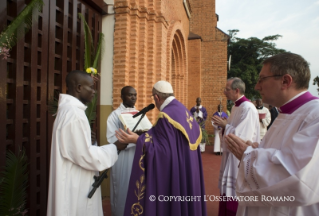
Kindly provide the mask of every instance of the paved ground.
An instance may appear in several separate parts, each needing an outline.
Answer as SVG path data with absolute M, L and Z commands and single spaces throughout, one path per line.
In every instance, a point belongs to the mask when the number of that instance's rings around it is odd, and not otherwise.
M 213 146 L 206 146 L 206 152 L 202 153 L 202 157 L 204 176 L 205 184 L 205 188 L 207 199 L 208 201 L 206 202 L 207 208 L 207 216 L 217 216 L 218 214 L 218 201 L 209 201 L 209 195 L 210 197 L 212 195 L 219 196 L 218 182 L 219 172 L 221 160 L 221 156 L 218 156 L 213 153 Z M 104 215 L 106 216 L 110 216 L 111 214 L 110 202 L 109 198 L 105 198 L 104 200 L 103 198 L 103 205 Z

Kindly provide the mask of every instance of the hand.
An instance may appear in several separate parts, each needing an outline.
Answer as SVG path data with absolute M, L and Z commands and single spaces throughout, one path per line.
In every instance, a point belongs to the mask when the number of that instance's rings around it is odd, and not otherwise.
M 120 131 L 116 131 L 116 136 L 121 143 L 136 143 L 138 138 L 139 138 L 139 134 L 138 136 L 137 134 L 130 131 L 130 129 L 127 129 L 127 133 L 121 129 L 118 130 Z
M 233 134 L 227 134 L 229 135 L 225 136 L 225 141 L 228 146 L 228 148 L 234 155 L 237 159 L 241 160 L 242 157 L 248 146 L 253 146 L 251 147 L 256 148 L 258 147 L 258 143 L 256 142 L 253 143 L 250 141 L 245 142 L 245 141 Z
M 213 116 L 211 120 L 214 122 L 213 124 L 218 126 L 224 129 L 225 128 L 227 123 L 227 119 L 226 118 L 222 118 L 218 116 Z
M 122 143 L 118 140 L 114 143 L 116 146 L 118 151 L 119 150 L 120 151 L 125 149 L 127 147 L 128 143 Z
M 95 132 L 91 130 L 91 139 L 92 145 L 94 145 L 96 141 L 96 133 Z

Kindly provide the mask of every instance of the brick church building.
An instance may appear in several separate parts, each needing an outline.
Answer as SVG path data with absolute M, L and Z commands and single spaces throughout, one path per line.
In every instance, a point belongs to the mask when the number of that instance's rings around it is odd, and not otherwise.
M 20 39 L 10 53 L 10 57 L 6 60 L 0 59 L 0 166 L 4 166 L 6 150 L 10 150 L 16 153 L 23 147 L 26 149 L 29 161 L 28 215 L 46 215 L 46 209 L 52 126 L 54 119 L 48 111 L 48 102 L 57 92 L 66 93 L 65 77 L 69 71 L 77 69 L 84 70 L 84 37 L 83 28 L 77 14 L 83 13 L 90 27 L 96 44 L 99 32 L 104 32 L 105 38 L 104 53 L 99 70 L 101 75 L 97 88 L 100 96 L 97 109 L 98 113 L 96 124 L 100 144 L 106 144 L 106 120 L 111 111 L 117 108 L 121 102 L 120 93 L 121 88 L 127 85 L 135 87 L 138 93 L 137 108 L 141 109 L 151 103 L 151 88 L 157 80 L 166 80 L 172 83 L 176 98 L 189 108 L 195 105 L 196 97 L 202 97 L 202 104 L 207 108 L 209 119 L 215 111 L 220 100 L 226 108 L 226 99 L 223 94 L 227 76 L 227 44 L 230 37 L 217 27 L 218 16 L 215 10 L 215 0 L 70 0 L 43 0 L 44 5 L 39 17 L 33 17 L 34 25 L 24 38 Z M 0 6 L 0 31 L 16 17 L 31 0 L 2 0 Z M 151 121 L 155 121 L 158 111 L 153 111 L 147 115 Z M 213 134 L 213 128 L 208 120 L 206 127 Z M 108 194 L 106 188 L 103 194 Z

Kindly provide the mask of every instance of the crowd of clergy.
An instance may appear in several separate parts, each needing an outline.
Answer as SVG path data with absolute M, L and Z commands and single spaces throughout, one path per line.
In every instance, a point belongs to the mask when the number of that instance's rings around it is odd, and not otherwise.
M 119 115 L 126 113 L 138 115 L 147 110 L 138 111 L 135 107 L 137 91 L 131 86 L 124 86 L 121 91 L 122 104 L 110 114 L 107 120 L 107 139 L 110 144 L 100 146 L 92 139 L 90 125 L 85 114 L 86 106 L 95 96 L 94 81 L 86 72 L 76 70 L 68 73 L 66 78 L 67 94 L 60 94 L 57 114 L 54 124 L 52 138 L 47 216 L 103 216 L 100 187 L 90 199 L 88 196 L 99 172 L 110 168 L 110 192 L 112 216 L 167 216 L 207 216 L 205 190 L 201 153 L 205 151 L 205 141 L 201 138 L 208 115 L 205 107 L 201 105 L 201 98 L 196 98 L 196 104 L 190 111 L 174 97 L 174 91 L 171 84 L 164 80 L 156 82 L 150 90 L 151 96 L 159 113 L 155 123 L 149 130 L 135 132 L 126 127 L 119 119 Z M 319 164 L 319 132 L 319 98 L 312 95 L 308 90 L 311 75 L 308 62 L 301 56 L 293 53 L 280 53 L 264 60 L 255 88 L 262 96 L 253 103 L 245 97 L 245 84 L 240 77 L 229 78 L 224 89 L 225 97 L 234 103 L 230 113 L 223 112 L 221 103 L 210 120 L 215 129 L 214 152 L 222 155 L 219 179 L 220 198 L 218 216 L 238 216 L 319 215 L 319 183 L 314 174 Z M 269 104 L 269 108 L 264 107 L 263 103 Z

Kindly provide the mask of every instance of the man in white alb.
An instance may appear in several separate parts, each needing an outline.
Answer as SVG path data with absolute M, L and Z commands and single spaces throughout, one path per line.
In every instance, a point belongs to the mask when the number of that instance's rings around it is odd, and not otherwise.
M 258 148 L 253 148 L 234 135 L 229 135 L 225 138 L 230 150 L 241 160 L 237 181 L 236 191 L 238 196 L 252 196 L 256 197 L 250 201 L 247 199 L 239 202 L 238 215 L 261 216 L 268 216 L 285 215 L 298 216 L 319 215 L 319 186 L 318 182 L 319 152 L 319 99 L 313 96 L 307 91 L 311 75 L 308 63 L 299 55 L 291 53 L 282 53 L 266 59 L 263 63 L 263 67 L 259 75 L 259 79 L 255 87 L 260 93 L 264 102 L 276 106 L 280 113 L 263 139 Z
M 261 99 L 257 99 L 256 102 L 256 108 L 259 114 L 260 128 L 260 140 L 262 140 L 267 131 L 267 128 L 271 121 L 271 116 L 269 110 L 265 107 L 264 107 Z
M 125 204 L 127 193 L 131 172 L 133 160 L 134 159 L 136 144 L 129 144 L 126 148 L 120 151 L 118 160 L 112 168 L 110 176 L 110 192 L 111 204 L 112 216 L 123 216 L 124 212 Z M 121 96 L 122 102 L 119 107 L 110 114 L 107 120 L 107 139 L 109 143 L 120 143 L 115 135 L 115 131 L 120 129 L 120 128 L 124 130 L 124 127 L 118 116 L 122 113 L 128 113 L 135 114 L 138 112 L 134 106 L 137 99 L 137 95 L 136 91 L 133 87 L 129 86 L 124 86 L 121 91 Z
M 91 199 L 87 197 L 92 188 L 94 181 L 94 175 L 98 175 L 97 171 L 101 171 L 110 167 L 117 161 L 117 147 L 113 144 L 105 145 L 100 147 L 92 145 L 91 138 L 91 129 L 87 118 L 85 114 L 86 104 L 90 102 L 94 96 L 95 92 L 93 79 L 90 75 L 83 71 L 71 71 L 66 78 L 66 83 L 68 90 L 68 94 L 60 94 L 57 115 L 53 127 L 51 151 L 48 200 L 47 216 L 103 216 L 101 192 L 99 187 Z
M 260 140 L 259 123 L 258 113 L 254 105 L 244 96 L 245 90 L 245 83 L 238 77 L 227 79 L 226 87 L 224 90 L 224 94 L 226 95 L 227 99 L 233 101 L 235 105 L 232 108 L 231 115 L 227 120 L 217 116 L 211 117 L 214 124 L 223 128 L 223 137 L 231 133 L 239 136 L 244 140 L 253 140 L 256 142 Z M 223 151 L 219 180 L 220 195 L 224 196 L 236 196 L 235 189 L 239 160 L 230 152 L 222 139 Z M 219 216 L 231 216 L 236 214 L 238 203 L 235 201 L 220 201 L 219 206 Z
M 222 128 L 221 127 L 214 124 L 214 122 L 212 122 L 212 124 L 215 130 L 214 129 L 215 134 L 214 141 L 214 152 L 216 155 L 220 155 L 223 151 L 221 144 L 220 137 L 220 133 Z M 221 104 L 219 104 L 217 108 L 218 108 L 218 111 L 213 114 L 213 116 L 218 116 L 227 120 L 228 116 L 225 112 L 222 111 L 222 107 L 223 108 Z

